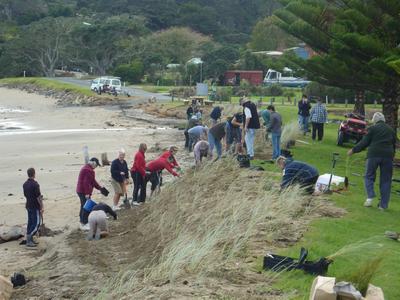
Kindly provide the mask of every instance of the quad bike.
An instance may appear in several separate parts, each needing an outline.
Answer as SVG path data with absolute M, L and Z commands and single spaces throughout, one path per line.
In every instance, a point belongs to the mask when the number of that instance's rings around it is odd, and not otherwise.
M 103 85 L 102 88 L 101 86 L 97 92 L 99 95 L 103 93 L 110 94 L 108 95 L 118 96 L 118 93 L 116 89 L 114 88 L 116 87 L 111 87 L 108 85 Z
M 367 123 L 364 116 L 353 113 L 350 113 L 345 115 L 347 119 L 341 122 L 338 130 L 337 145 L 341 146 L 345 143 L 351 141 L 356 143 L 360 141 L 363 136 L 367 134 Z

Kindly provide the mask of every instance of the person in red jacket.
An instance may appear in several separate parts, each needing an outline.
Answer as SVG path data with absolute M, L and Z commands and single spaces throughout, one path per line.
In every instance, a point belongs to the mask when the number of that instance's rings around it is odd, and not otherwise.
M 83 213 L 83 207 L 87 199 L 91 197 L 94 187 L 98 190 L 103 189 L 98 183 L 95 178 L 95 173 L 94 169 L 98 166 L 100 166 L 99 160 L 96 158 L 91 158 L 88 163 L 84 165 L 81 169 L 78 177 L 78 181 L 76 191 L 80 200 L 80 209 L 79 218 L 80 216 L 81 230 L 84 226 Z
M 139 151 L 135 154 L 134 158 L 134 162 L 131 169 L 131 176 L 133 180 L 134 186 L 133 194 L 132 205 L 139 205 L 145 202 L 146 196 L 146 170 L 145 153 L 147 149 L 147 145 L 143 143 L 139 145 Z M 140 190 L 140 195 L 138 199 L 138 197 Z
M 176 173 L 171 166 L 173 158 L 171 158 L 171 157 L 167 159 L 161 157 L 157 159 L 152 161 L 151 161 L 147 164 L 146 171 L 150 172 L 150 173 L 148 180 L 146 180 L 151 182 L 151 193 L 150 198 L 153 194 L 156 189 L 158 194 L 160 192 L 161 176 L 161 172 L 165 169 L 175 177 L 179 177 L 179 174 Z
M 170 149 L 164 152 L 163 153 L 160 157 L 161 158 L 167 159 L 171 158 L 171 163 L 172 168 L 176 168 L 178 170 L 180 169 L 179 165 L 176 160 L 175 157 L 175 156 L 178 151 L 178 147 L 174 146 L 171 146 Z

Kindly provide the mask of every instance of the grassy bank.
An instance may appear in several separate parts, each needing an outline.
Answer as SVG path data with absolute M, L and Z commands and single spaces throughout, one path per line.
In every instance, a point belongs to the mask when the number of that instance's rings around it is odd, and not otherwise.
M 310 145 L 298 143 L 292 151 L 296 160 L 303 161 L 313 165 L 319 169 L 320 174 L 330 173 L 332 153 L 337 151 L 340 155 L 334 174 L 341 176 L 348 175 L 351 186 L 349 191 L 339 194 L 335 193 L 330 197 L 337 205 L 346 209 L 348 213 L 340 219 L 324 218 L 314 221 L 309 230 L 297 245 L 279 253 L 298 258 L 300 247 L 308 248 L 311 260 L 333 255 L 335 259 L 329 269 L 328 276 L 334 276 L 340 279 L 345 279 L 363 264 L 373 258 L 382 257 L 383 261 L 381 266 L 372 283 L 383 288 L 385 295 L 385 299 L 400 299 L 400 291 L 398 287 L 398 278 L 400 278 L 400 243 L 384 238 L 384 231 L 389 230 L 400 231 L 399 215 L 400 207 L 399 195 L 392 193 L 389 211 L 383 212 L 376 209 L 377 198 L 372 208 L 364 208 L 363 203 L 366 197 L 363 185 L 363 177 L 366 151 L 348 158 L 346 153 L 352 144 L 341 147 L 336 146 L 337 124 L 326 124 L 325 129 L 325 134 L 322 142 L 313 143 L 309 136 L 300 138 Z M 314 277 L 300 272 L 287 272 L 280 275 L 276 287 L 288 291 L 296 290 L 297 292 L 293 299 L 308 299 L 311 284 Z M 278 111 L 282 114 L 285 123 L 296 119 L 297 108 L 278 105 Z M 400 184 L 394 182 L 392 191 L 400 190 Z M 395 169 L 394 178 L 399 178 L 400 172 Z M 268 165 L 267 170 L 276 170 L 275 166 Z M 262 262 L 260 257 L 257 267 L 261 266 Z M 314 201 L 318 201 L 317 197 Z
M 298 142 L 292 151 L 296 160 L 304 161 L 318 168 L 320 174 L 331 173 L 332 155 L 335 152 L 339 153 L 339 159 L 334 172 L 335 176 L 349 176 L 350 186 L 348 191 L 334 194 L 327 197 L 339 207 L 343 208 L 348 212 L 343 218 L 323 218 L 313 221 L 309 229 L 300 241 L 295 246 L 282 250 L 278 253 L 298 258 L 300 247 L 309 249 L 309 259 L 317 259 L 330 256 L 334 257 L 334 262 L 330 267 L 327 275 L 336 277 L 340 280 L 348 280 L 349 276 L 363 265 L 372 259 L 378 257 L 383 257 L 382 265 L 371 282 L 384 290 L 385 298 L 390 300 L 400 299 L 400 291 L 396 280 L 400 277 L 400 271 L 398 267 L 400 263 L 400 243 L 388 239 L 383 235 L 386 230 L 400 231 L 399 215 L 400 209 L 400 195 L 395 193 L 400 187 L 400 183 L 393 183 L 391 199 L 389 210 L 384 212 L 379 211 L 376 207 L 378 200 L 374 201 L 374 207 L 368 208 L 362 207 L 366 197 L 363 182 L 364 167 L 366 155 L 365 151 L 348 158 L 347 151 L 354 145 L 349 143 L 342 147 L 336 146 L 338 124 L 325 124 L 325 134 L 322 142 L 313 142 L 309 136 L 299 138 L 306 143 Z M 308 299 L 310 289 L 314 276 L 308 275 L 300 271 L 296 272 L 285 272 L 278 275 L 266 272 L 266 281 L 270 280 L 271 276 L 277 276 L 278 280 L 274 283 L 274 287 L 293 294 L 292 299 Z M 285 104 L 286 105 L 276 104 L 277 111 L 282 114 L 284 125 L 297 120 L 297 106 Z M 328 105 L 329 119 L 341 119 L 346 111 L 352 111 L 351 104 L 346 108 L 344 104 Z M 275 165 L 261 164 L 268 171 L 276 172 L 278 179 L 280 172 Z M 262 271 L 262 257 L 259 257 L 253 268 Z M 381 106 L 367 105 L 366 108 L 370 113 Z M 400 170 L 395 169 L 393 178 L 400 178 Z M 182 102 L 169 103 L 170 107 L 178 107 Z M 322 198 L 314 197 L 312 201 L 319 202 Z M 376 190 L 379 195 L 379 188 L 376 184 Z M 255 160 L 255 164 L 263 162 Z
M 87 96 L 92 96 L 95 94 L 87 88 L 81 87 L 71 84 L 54 81 L 50 79 L 44 78 L 28 77 L 26 78 L 8 78 L 0 80 L 0 84 L 15 85 L 20 85 L 31 84 L 41 88 L 75 93 L 80 94 Z

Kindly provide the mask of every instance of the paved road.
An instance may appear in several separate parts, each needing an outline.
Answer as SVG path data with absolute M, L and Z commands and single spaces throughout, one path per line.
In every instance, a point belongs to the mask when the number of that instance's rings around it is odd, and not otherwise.
M 147 99 L 154 97 L 156 97 L 157 100 L 162 101 L 170 101 L 171 97 L 165 94 L 157 93 L 153 93 L 142 90 L 144 89 L 130 87 L 126 87 L 125 90 L 131 94 L 131 96 L 141 97 Z M 66 77 L 56 77 L 50 79 L 66 83 L 73 84 L 78 86 L 90 88 L 90 80 L 81 80 L 76 78 Z

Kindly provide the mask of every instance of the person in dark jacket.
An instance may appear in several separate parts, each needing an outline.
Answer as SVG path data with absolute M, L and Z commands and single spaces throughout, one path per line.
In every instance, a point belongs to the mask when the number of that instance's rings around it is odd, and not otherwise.
M 212 159 L 214 146 L 215 146 L 217 154 L 217 159 L 221 158 L 222 152 L 222 145 L 221 140 L 225 137 L 226 131 L 226 122 L 224 122 L 216 125 L 209 129 L 208 136 L 209 149 L 210 159 Z
M 87 237 L 88 240 L 93 240 L 93 238 L 97 240 L 108 235 L 107 214 L 109 214 L 117 221 L 117 216 L 116 212 L 111 209 L 111 207 L 104 203 L 99 203 L 93 207 L 88 217 L 89 227 L 89 231 Z
M 37 246 L 33 239 L 33 237 L 37 232 L 41 223 L 42 216 L 44 211 L 43 202 L 43 197 L 41 193 L 39 184 L 35 179 L 35 169 L 30 167 L 27 171 L 28 179 L 23 185 L 23 189 L 24 195 L 26 199 L 26 205 L 25 205 L 28 215 L 28 219 L 26 235 L 26 247 L 35 247 Z
M 226 152 L 231 151 L 234 155 L 240 153 L 241 153 L 242 134 L 242 130 L 241 128 L 243 124 L 243 116 L 242 112 L 237 112 L 239 113 L 235 113 L 232 117 L 227 119 L 226 126 Z M 234 145 L 234 149 L 232 149 L 232 145 Z
M 298 117 L 299 125 L 305 136 L 308 131 L 309 120 L 311 105 L 308 100 L 306 95 L 303 95 L 302 99 L 299 101 L 298 106 Z
M 217 106 L 215 107 L 214 107 L 210 115 L 211 122 L 212 126 L 216 125 L 221 117 L 223 109 L 223 107 Z
M 313 193 L 315 184 L 318 180 L 319 174 L 318 170 L 314 167 L 305 163 L 298 161 L 293 160 L 284 156 L 280 156 L 277 160 L 277 164 L 283 171 L 283 175 L 281 185 L 281 189 L 284 189 L 292 185 L 297 184 L 304 188 L 307 193 Z
M 187 109 L 186 113 L 187 117 L 187 121 L 188 119 L 189 121 L 192 116 L 194 112 L 193 107 L 191 104 Z
M 266 131 L 271 133 L 272 149 L 273 147 L 272 159 L 274 160 L 278 158 L 281 154 L 281 148 L 280 150 L 282 127 L 282 118 L 280 114 L 275 111 L 275 107 L 273 105 L 269 105 L 267 108 L 270 113 L 270 121 Z
M 378 206 L 382 211 L 388 208 L 390 198 L 393 167 L 393 159 L 395 154 L 396 140 L 396 135 L 394 130 L 385 123 L 385 118 L 383 114 L 377 111 L 373 116 L 372 121 L 374 125 L 368 128 L 368 132 L 357 145 L 347 152 L 350 157 L 354 153 L 358 153 L 367 148 L 368 148 L 366 165 L 365 180 L 365 187 L 367 194 L 367 198 L 364 204 L 365 207 L 370 207 L 376 195 L 374 189 L 374 185 L 376 177 L 376 171 L 379 166 L 380 170 L 380 189 L 381 199 Z
M 118 205 L 121 196 L 125 195 L 125 202 L 127 202 L 126 188 L 128 183 L 129 175 L 128 167 L 125 158 L 125 150 L 121 149 L 118 154 L 118 158 L 113 161 L 111 165 L 111 183 L 114 189 L 113 208 L 115 211 L 120 209 Z
M 240 99 L 243 107 L 244 123 L 244 128 L 243 133 L 244 137 L 243 140 L 245 141 L 247 154 L 250 158 L 250 159 L 254 159 L 254 150 L 255 130 L 260 129 L 260 123 L 259 119 L 256 105 L 247 98 Z
M 80 210 L 79 215 L 80 219 L 81 229 L 84 229 L 85 222 L 83 218 L 83 207 L 85 204 L 86 200 L 90 198 L 93 192 L 93 189 L 101 190 L 102 188 L 96 180 L 95 177 L 95 173 L 94 169 L 100 165 L 98 158 L 91 158 L 88 163 L 84 165 L 81 169 L 78 177 L 78 181 L 76 191 L 78 196 L 80 200 Z
M 131 169 L 131 175 L 134 185 L 133 196 L 132 201 L 132 205 L 140 205 L 140 203 L 144 203 L 146 198 L 146 168 L 145 153 L 147 150 L 147 145 L 143 143 L 139 145 L 139 149 L 134 158 L 134 162 Z M 138 196 L 140 191 L 140 196 Z

